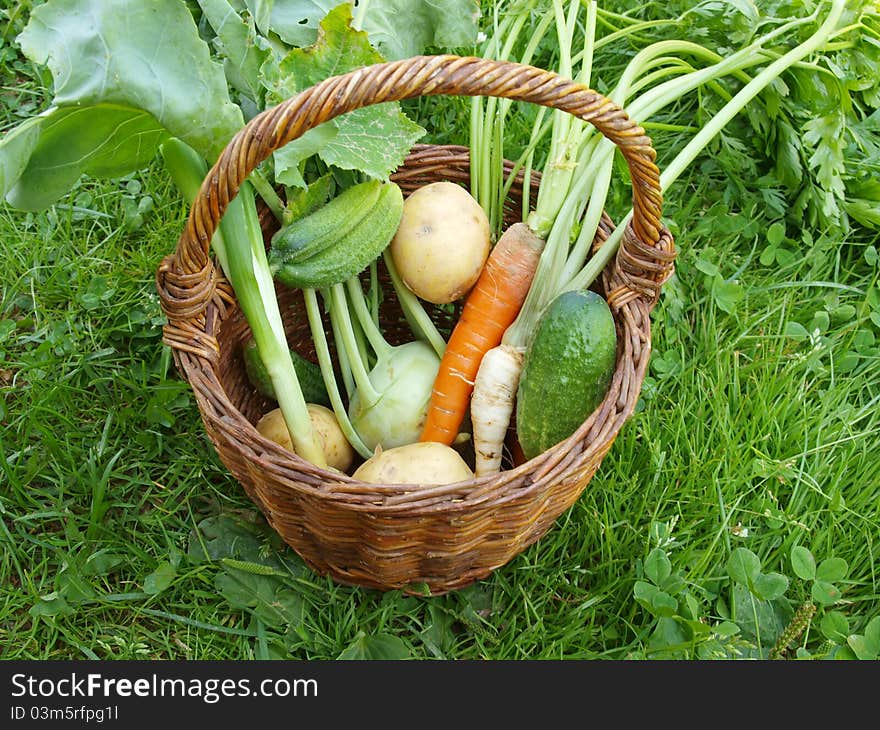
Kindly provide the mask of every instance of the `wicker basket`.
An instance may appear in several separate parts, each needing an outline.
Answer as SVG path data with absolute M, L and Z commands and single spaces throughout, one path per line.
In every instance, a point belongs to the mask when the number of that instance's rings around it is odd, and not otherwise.
M 595 92 L 542 69 L 512 63 L 452 56 L 423 56 L 372 66 L 327 80 L 258 115 L 233 138 L 204 180 L 174 254 L 165 258 L 157 271 L 157 284 L 167 321 L 164 334 L 180 373 L 190 383 L 207 432 L 221 459 L 277 532 L 316 571 L 342 583 L 439 595 L 485 577 L 539 539 L 579 497 L 635 406 L 645 374 L 651 345 L 650 312 L 671 269 L 675 251 L 670 233 L 662 227 L 659 176 L 650 139 L 621 109 Z M 630 167 L 634 212 L 617 256 L 603 273 L 600 285 L 614 312 L 619 338 L 617 367 L 606 399 L 570 438 L 526 463 L 510 464 L 499 474 L 444 486 L 367 484 L 317 468 L 261 436 L 253 425 L 272 406 L 249 385 L 241 361 L 241 347 L 250 334 L 230 287 L 209 256 L 209 242 L 226 207 L 247 175 L 275 150 L 326 120 L 362 106 L 430 94 L 498 96 L 558 108 L 590 122 L 616 145 Z M 405 191 L 442 178 L 466 183 L 470 176 L 466 148 L 419 145 L 394 177 Z M 290 345 L 313 359 L 312 342 L 299 291 L 277 288 Z M 388 297 L 382 323 L 390 342 L 412 339 L 393 297 Z M 511 210 L 516 210 L 523 194 L 521 182 L 511 191 Z M 598 237 L 604 240 L 612 226 L 607 217 Z

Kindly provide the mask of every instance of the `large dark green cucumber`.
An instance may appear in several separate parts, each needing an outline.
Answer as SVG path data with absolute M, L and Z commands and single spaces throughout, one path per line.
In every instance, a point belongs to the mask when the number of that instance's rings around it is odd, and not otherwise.
M 290 350 L 291 359 L 306 403 L 313 403 L 327 406 L 331 405 L 322 374 L 319 366 L 303 357 L 293 350 Z M 270 398 L 275 399 L 275 391 L 267 370 L 257 350 L 256 343 L 251 337 L 244 346 L 242 352 L 246 374 L 251 384 L 261 393 Z
M 268 258 L 270 269 L 274 271 L 284 265 L 302 261 L 334 245 L 366 216 L 378 200 L 382 183 L 377 180 L 371 180 L 351 186 L 313 212 L 281 228 L 272 238 Z
M 540 319 L 532 342 L 525 355 L 517 393 L 516 410 L 517 436 L 525 456 L 530 460 L 571 435 L 601 403 L 607 392 L 615 369 L 617 337 L 613 318 L 607 302 L 593 291 L 567 291 L 553 300 Z
M 272 273 L 275 278 L 288 287 L 321 289 L 345 281 L 364 270 L 373 260 L 377 258 L 390 242 L 399 226 L 403 210 L 403 196 L 400 187 L 394 182 L 382 183 L 378 200 L 356 226 L 340 238 L 335 244 L 304 260 L 296 263 L 285 263 Z

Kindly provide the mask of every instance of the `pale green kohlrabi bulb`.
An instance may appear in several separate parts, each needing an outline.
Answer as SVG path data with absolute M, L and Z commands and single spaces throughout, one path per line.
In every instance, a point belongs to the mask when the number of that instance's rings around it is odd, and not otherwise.
M 422 341 L 414 341 L 392 348 L 381 356 L 369 374 L 369 378 L 380 397 L 372 406 L 364 403 L 358 392 L 354 393 L 349 406 L 349 416 L 353 426 L 367 447 L 373 450 L 380 445 L 384 450 L 418 441 L 424 424 L 435 378 L 439 369 L 440 360 L 432 348 Z

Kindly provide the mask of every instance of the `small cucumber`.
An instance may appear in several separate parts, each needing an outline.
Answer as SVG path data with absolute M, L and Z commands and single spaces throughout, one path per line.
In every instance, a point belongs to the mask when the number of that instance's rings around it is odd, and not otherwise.
M 270 270 L 274 271 L 285 265 L 300 262 L 334 245 L 358 224 L 378 201 L 382 183 L 377 180 L 371 180 L 351 186 L 313 212 L 281 228 L 272 238 L 268 256 Z
M 294 367 L 305 401 L 311 403 L 330 406 L 330 401 L 321 371 L 319 366 L 304 358 L 295 351 L 289 350 Z M 259 355 L 255 341 L 251 337 L 244 346 L 242 352 L 246 374 L 251 384 L 262 394 L 275 400 L 275 391 L 265 366 Z
M 289 287 L 321 289 L 345 281 L 364 270 L 389 244 L 399 226 L 403 211 L 403 196 L 400 187 L 394 182 L 381 184 L 379 198 L 357 225 L 340 237 L 336 243 L 304 260 L 294 263 L 284 263 L 273 272 L 275 279 Z
M 594 291 L 566 291 L 553 300 L 540 319 L 532 342 L 525 356 L 517 392 L 516 411 L 517 436 L 527 460 L 536 456 L 573 434 L 603 400 L 608 390 L 616 365 L 617 334 L 611 311 L 605 300 Z

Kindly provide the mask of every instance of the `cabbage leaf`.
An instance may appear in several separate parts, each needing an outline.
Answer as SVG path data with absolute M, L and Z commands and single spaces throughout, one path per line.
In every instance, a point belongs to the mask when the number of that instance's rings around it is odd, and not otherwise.
M 20 125 L 0 140 L 0 191 L 12 205 L 30 210 L 48 206 L 69 191 L 83 173 L 97 177 L 118 177 L 143 167 L 153 158 L 162 140 L 169 135 L 180 137 L 208 159 L 215 159 L 233 135 L 244 125 L 242 110 L 230 100 L 223 69 L 212 57 L 186 5 L 178 0 L 115 0 L 51 0 L 34 8 L 27 25 L 17 39 L 25 55 L 36 64 L 48 66 L 53 78 L 54 96 L 50 109 Z

